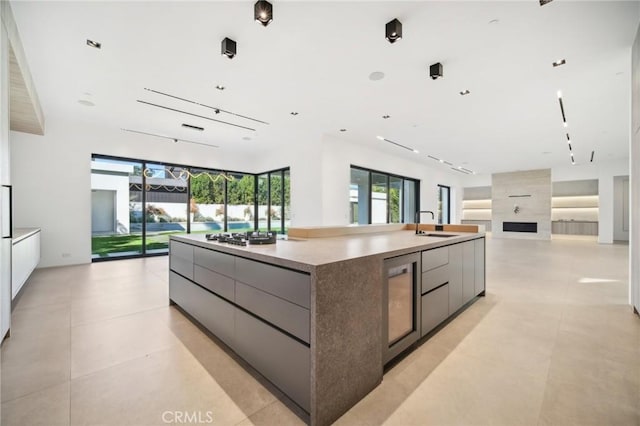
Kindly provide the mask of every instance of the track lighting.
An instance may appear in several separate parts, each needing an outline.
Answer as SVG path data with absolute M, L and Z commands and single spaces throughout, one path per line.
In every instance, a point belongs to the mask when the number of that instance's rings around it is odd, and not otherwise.
M 255 3 L 254 8 L 254 17 L 255 21 L 260 23 L 265 27 L 271 23 L 273 19 L 273 8 L 272 4 L 264 0 L 260 0 Z
M 443 77 L 443 68 L 442 64 L 438 62 L 439 63 L 432 64 L 429 69 L 430 73 L 430 77 L 434 80 L 435 80 L 440 77 Z
M 228 57 L 230 59 L 232 59 L 236 54 L 236 42 L 228 38 L 224 38 L 222 41 L 221 46 L 221 54 Z
M 402 26 L 401 22 L 397 19 L 393 19 L 393 20 L 387 23 L 385 29 L 385 37 L 391 44 L 398 40 L 402 38 Z

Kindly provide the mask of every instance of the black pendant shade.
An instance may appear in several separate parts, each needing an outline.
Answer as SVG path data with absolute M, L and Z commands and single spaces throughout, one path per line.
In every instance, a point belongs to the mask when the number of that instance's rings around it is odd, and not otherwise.
M 228 57 L 230 59 L 231 59 L 235 56 L 237 51 L 236 48 L 236 42 L 228 38 L 224 38 L 222 41 L 221 46 L 221 54 Z
M 254 19 L 261 24 L 266 27 L 270 23 L 272 22 L 273 18 L 273 8 L 272 4 L 264 0 L 260 0 L 255 3 L 254 8 Z
M 402 26 L 401 22 L 397 19 L 393 19 L 393 20 L 387 23 L 385 29 L 385 37 L 391 44 L 398 40 L 402 38 Z

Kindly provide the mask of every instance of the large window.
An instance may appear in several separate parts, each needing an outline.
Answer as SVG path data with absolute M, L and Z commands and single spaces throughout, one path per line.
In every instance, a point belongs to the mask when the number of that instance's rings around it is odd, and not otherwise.
M 442 185 L 438 185 L 438 224 L 450 224 L 450 187 Z
M 415 214 L 419 207 L 419 181 L 414 179 L 385 173 L 352 166 L 351 170 L 350 193 L 350 224 L 402 223 L 413 223 Z
M 288 229 L 290 217 L 290 169 L 281 169 L 258 175 L 169 164 L 97 155 L 92 155 L 92 256 L 94 260 L 167 254 L 170 234 L 187 233 L 244 232 L 257 229 L 284 232 Z

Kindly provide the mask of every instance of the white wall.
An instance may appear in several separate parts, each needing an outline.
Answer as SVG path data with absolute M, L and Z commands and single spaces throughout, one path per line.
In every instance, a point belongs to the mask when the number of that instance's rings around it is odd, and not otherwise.
M 599 230 L 598 243 L 613 243 L 614 237 L 614 177 L 628 175 L 629 173 L 629 159 L 618 159 L 620 160 L 604 161 L 597 160 L 593 163 L 590 163 L 573 166 L 572 165 L 562 166 L 552 168 L 551 178 L 552 182 L 592 179 L 598 179 L 599 183 Z M 467 187 L 484 186 L 491 185 L 491 176 L 487 175 L 476 175 L 464 177 L 463 187 Z
M 629 156 L 631 204 L 630 209 L 630 216 L 631 220 L 630 227 L 630 302 L 635 307 L 636 312 L 640 311 L 640 26 L 637 31 L 632 50 L 631 112 L 632 120 L 632 125 L 630 131 L 630 156 Z
M 614 181 L 614 241 L 629 241 L 629 176 L 615 176 Z
M 68 122 L 48 114 L 45 137 L 15 132 L 11 132 L 12 168 L 12 180 L 14 184 L 14 223 L 16 227 L 41 227 L 42 253 L 40 267 L 86 263 L 91 262 L 91 154 L 93 153 L 206 167 L 252 172 L 254 163 L 250 157 L 226 154 L 220 150 L 123 132 L 118 127 L 106 128 L 78 122 Z

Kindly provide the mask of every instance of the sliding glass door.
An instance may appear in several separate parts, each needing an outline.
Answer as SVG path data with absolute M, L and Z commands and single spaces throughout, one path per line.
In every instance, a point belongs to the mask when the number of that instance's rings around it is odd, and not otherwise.
M 185 169 L 161 164 L 147 163 L 144 171 L 145 183 L 145 253 L 150 254 L 168 253 L 169 234 L 187 233 L 187 222 L 189 198 L 188 191 L 188 176 Z
M 92 255 L 94 259 L 139 255 L 143 253 L 143 212 L 142 205 L 143 193 L 142 178 L 143 163 L 139 162 L 101 158 L 94 158 L 91 163 L 91 201 L 92 205 L 91 214 L 92 226 L 91 235 Z
M 170 234 L 189 233 L 245 232 L 258 229 L 285 233 L 290 223 L 290 169 L 280 169 L 258 175 L 253 174 L 191 167 L 106 156 L 94 154 L 91 161 L 92 221 L 92 258 L 96 260 L 164 254 L 168 252 Z

